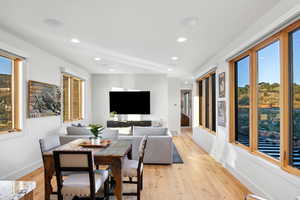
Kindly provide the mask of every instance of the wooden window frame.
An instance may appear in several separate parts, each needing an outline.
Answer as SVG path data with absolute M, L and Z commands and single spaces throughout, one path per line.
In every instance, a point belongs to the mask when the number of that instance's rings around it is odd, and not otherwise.
M 67 119 L 65 117 L 65 109 L 64 107 L 63 114 L 63 122 L 67 123 L 68 122 L 79 121 L 84 119 L 83 114 L 83 91 L 84 91 L 83 88 L 84 82 L 83 80 L 68 74 L 63 74 L 63 79 L 66 78 L 68 79 L 68 87 L 66 88 L 68 91 L 68 95 L 67 104 L 68 108 Z M 74 89 L 74 80 L 79 81 L 78 93 L 79 97 L 79 104 L 78 113 L 79 117 L 74 116 L 74 101 L 73 97 Z M 63 104 L 65 108 L 65 99 L 63 99 Z M 63 88 L 65 91 L 65 87 L 63 82 Z
M 202 100 L 199 99 L 199 116 L 201 115 L 201 118 L 199 117 L 199 120 L 202 119 L 202 122 L 199 121 L 199 127 L 209 132 L 209 133 L 216 134 L 216 131 L 212 130 L 212 103 L 211 105 L 212 99 L 212 76 L 213 74 L 216 75 L 216 71 L 214 70 L 212 71 L 210 71 L 203 76 L 197 79 L 198 87 L 200 86 L 200 81 L 202 81 Z M 207 109 L 206 105 L 206 81 L 205 81 L 208 77 L 209 85 L 209 105 Z M 209 123 L 208 121 L 209 127 L 206 127 L 206 115 L 205 115 L 208 110 L 209 116 Z M 200 99 L 200 95 L 199 93 L 199 97 Z M 202 103 L 200 106 L 200 102 Z M 216 113 L 216 108 L 215 111 Z M 200 108 L 201 106 L 201 110 Z
M 12 105 L 12 128 L 8 130 L 2 131 L 0 131 L 0 134 L 5 134 L 14 132 L 18 132 L 22 131 L 20 125 L 20 78 L 20 70 L 22 59 L 18 58 L 12 55 L 11 57 L 8 53 L 1 53 L 0 51 L 0 56 L 11 60 L 12 62 L 12 78 L 11 85 Z
M 290 51 L 289 37 L 290 33 L 300 28 L 300 19 L 261 42 L 256 45 L 244 53 L 229 61 L 230 81 L 230 113 L 229 142 L 245 149 L 253 154 L 269 161 L 274 164 L 279 166 L 284 170 L 295 175 L 300 176 L 300 170 L 290 165 L 289 161 L 290 141 L 290 127 L 291 123 L 290 114 L 290 92 L 291 88 L 290 81 L 290 68 L 289 49 Z M 258 67 L 257 64 L 257 52 L 262 49 L 275 42 L 280 41 L 280 104 L 279 102 L 280 110 L 280 161 L 268 155 L 258 151 L 258 131 L 257 126 L 258 118 L 257 107 L 258 109 L 257 90 Z M 250 59 L 249 67 L 250 69 L 249 75 L 250 85 L 250 125 L 249 129 L 250 141 L 250 148 L 235 141 L 235 99 L 235 63 L 248 55 Z

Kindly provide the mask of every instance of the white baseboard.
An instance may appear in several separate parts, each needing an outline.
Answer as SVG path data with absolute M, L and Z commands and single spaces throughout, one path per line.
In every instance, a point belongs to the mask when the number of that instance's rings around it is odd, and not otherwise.
M 235 177 L 244 185 L 253 193 L 257 195 L 264 196 L 262 197 L 266 198 L 270 200 L 274 200 L 273 199 L 270 195 L 265 192 L 259 187 L 249 179 L 245 176 L 234 169 L 229 165 L 225 163 L 222 163 L 224 168 L 226 169 Z
M 37 160 L 39 161 L 36 161 L 18 170 L 12 172 L 4 176 L 0 177 L 1 180 L 15 180 L 20 178 L 26 175 L 43 166 L 43 164 L 41 160 Z

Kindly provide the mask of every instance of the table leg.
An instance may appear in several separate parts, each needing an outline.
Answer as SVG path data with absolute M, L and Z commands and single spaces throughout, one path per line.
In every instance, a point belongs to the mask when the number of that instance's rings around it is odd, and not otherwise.
M 117 158 L 119 159 L 115 159 L 112 164 L 112 173 L 114 178 L 116 182 L 116 184 L 114 192 L 115 195 L 117 200 L 122 200 L 123 186 L 122 179 L 123 175 L 122 174 L 122 163 L 123 159 L 121 158 Z
M 54 172 L 54 166 L 53 157 L 46 157 L 48 158 L 44 158 L 44 176 L 45 192 L 45 200 L 50 200 L 50 196 L 52 192 L 52 187 L 51 182 Z
M 24 196 L 21 200 L 33 200 L 33 191 L 29 193 Z
M 132 158 L 132 147 L 131 145 L 131 150 L 129 151 L 128 152 L 127 156 L 130 161 Z

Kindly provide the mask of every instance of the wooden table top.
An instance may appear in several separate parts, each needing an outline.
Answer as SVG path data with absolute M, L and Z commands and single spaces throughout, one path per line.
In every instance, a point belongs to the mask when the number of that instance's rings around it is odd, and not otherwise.
M 123 157 L 129 153 L 127 152 L 131 150 L 132 140 L 128 139 L 124 140 L 125 139 L 119 140 L 113 140 L 111 144 L 108 146 L 104 148 L 87 148 L 80 146 L 80 144 L 89 140 L 90 139 L 77 139 L 73 141 L 64 145 L 58 147 L 47 152 L 43 152 L 44 156 L 51 156 L 53 155 L 53 151 L 57 150 L 62 151 L 92 151 L 95 157 Z

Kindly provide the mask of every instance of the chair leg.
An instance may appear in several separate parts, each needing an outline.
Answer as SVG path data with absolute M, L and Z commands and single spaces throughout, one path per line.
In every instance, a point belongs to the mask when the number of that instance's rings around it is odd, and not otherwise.
M 140 200 L 140 196 L 141 186 L 141 177 L 136 178 L 138 179 L 137 182 L 137 200 Z
M 143 172 L 142 170 L 141 179 L 141 190 L 143 190 L 143 180 L 144 182 L 143 177 Z
M 132 177 L 129 177 L 129 181 L 132 182 Z
M 109 200 L 110 190 L 109 178 L 105 181 L 104 186 L 104 198 L 107 200 Z

